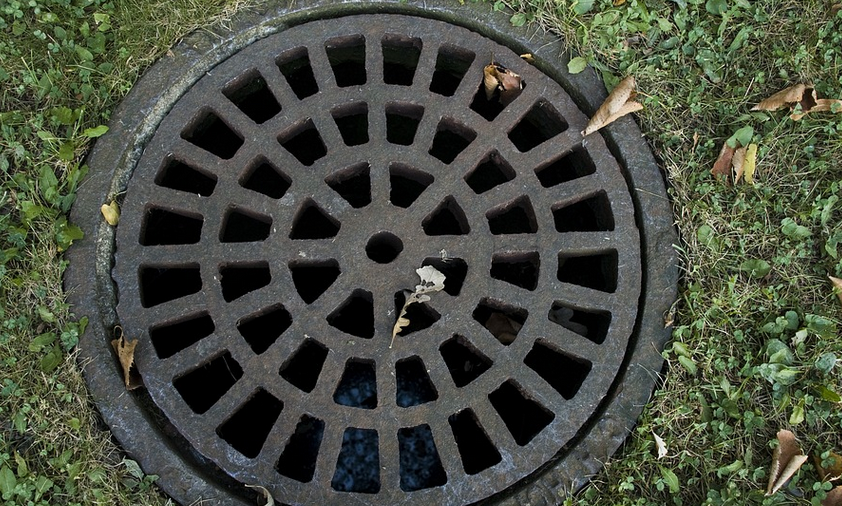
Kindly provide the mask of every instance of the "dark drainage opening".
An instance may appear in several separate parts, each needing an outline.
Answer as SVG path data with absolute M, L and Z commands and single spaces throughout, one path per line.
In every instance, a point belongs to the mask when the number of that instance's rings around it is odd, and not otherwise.
M 356 492 L 370 494 L 376 494 L 380 489 L 380 474 L 379 439 L 377 431 L 369 429 L 347 428 L 344 433 L 342 444 L 331 486 L 334 490 L 346 492 Z
M 400 461 L 400 488 L 408 492 L 430 488 L 443 485 L 448 481 L 438 453 L 429 425 L 425 424 L 409 428 L 403 428 L 398 431 L 398 437 Z
M 129 417 L 143 442 L 121 441 L 139 460 L 177 463 L 148 470 L 179 503 L 212 496 L 225 503 L 255 502 L 245 483 L 265 485 L 277 504 L 321 505 L 362 500 L 372 506 L 527 502 L 538 493 L 562 500 L 587 478 L 570 470 L 595 467 L 620 441 L 599 439 L 594 420 L 607 420 L 606 433 L 625 433 L 653 388 L 647 371 L 658 370 L 664 338 L 662 315 L 674 288 L 669 211 L 656 166 L 631 121 L 615 124 L 611 152 L 600 132 L 583 140 L 578 131 L 588 120 L 564 89 L 594 79 L 584 73 L 563 86 L 548 76 L 566 76 L 566 68 L 536 45 L 535 66 L 480 33 L 428 17 L 334 13 L 330 19 L 285 18 L 283 7 L 266 16 L 273 31 L 238 51 L 249 37 L 226 32 L 230 51 L 176 53 L 179 76 L 150 72 L 174 87 L 145 84 L 141 103 L 127 102 L 113 135 L 129 134 L 124 144 L 114 137 L 91 153 L 92 178 L 81 186 L 73 218 L 87 233 L 68 270 L 67 286 L 85 300 L 120 301 L 92 318 L 79 350 L 91 371 L 92 396 L 110 405 L 126 396 L 110 343 L 113 322 L 137 334 L 136 363 L 147 388 Z M 516 98 L 485 95 L 482 67 L 493 61 L 521 75 L 529 86 Z M 423 265 L 445 275 L 443 290 L 405 308 L 408 324 L 391 333 Z M 98 205 L 114 197 L 104 189 L 121 195 L 122 220 L 118 227 L 103 227 Z M 108 424 L 124 426 L 123 413 L 102 409 Z M 573 92 L 597 104 L 597 86 Z M 354 9 L 378 9 L 375 4 L 350 3 Z M 583 461 L 565 465 L 567 454 Z M 311 7 L 291 6 L 297 14 Z

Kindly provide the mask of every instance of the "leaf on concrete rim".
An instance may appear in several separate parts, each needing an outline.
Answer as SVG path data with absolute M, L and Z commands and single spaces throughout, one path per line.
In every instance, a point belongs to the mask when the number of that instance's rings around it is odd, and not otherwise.
M 496 96 L 499 102 L 505 106 L 512 102 L 521 92 L 523 88 L 523 81 L 520 75 L 513 72 L 504 66 L 493 62 L 483 68 L 483 82 L 487 101 L 491 101 Z
M 125 384 L 127 390 L 133 390 L 141 386 L 142 382 L 134 364 L 134 353 L 139 341 L 136 339 L 131 341 L 126 339 L 121 327 L 115 327 L 115 334 L 120 336 L 113 340 L 112 339 L 111 344 L 117 354 L 123 372 Z
M 392 348 L 395 338 L 410 322 L 406 315 L 408 307 L 414 303 L 422 303 L 430 300 L 429 293 L 441 291 L 444 287 L 445 275 L 434 267 L 428 265 L 415 270 L 420 279 L 420 284 L 416 285 L 415 291 L 407 297 L 403 306 L 400 311 L 397 319 L 392 331 L 392 337 L 389 348 Z
M 274 506 L 275 504 L 274 499 L 270 492 L 266 488 L 259 485 L 252 485 L 246 484 L 245 486 L 248 488 L 254 489 L 260 492 L 266 501 L 262 506 Z
M 576 56 L 569 61 L 567 65 L 568 72 L 575 75 L 584 71 L 587 66 L 588 60 L 584 57 L 580 56 Z
M 657 458 L 660 459 L 666 456 L 668 452 L 666 444 L 662 438 L 658 435 L 656 433 L 652 432 L 655 441 L 657 452 Z
M 526 53 L 518 55 L 523 59 L 523 60 L 530 64 L 534 64 L 535 63 L 535 59 L 533 54 L 531 53 Z
M 633 76 L 628 76 L 619 83 L 611 92 L 590 120 L 581 135 L 586 136 L 604 127 L 609 125 L 621 117 L 631 113 L 642 109 L 643 105 L 638 102 L 634 101 L 636 83 Z
M 832 276 L 828 276 L 834 287 L 834 291 L 839 299 L 842 304 L 842 279 L 837 278 Z
M 802 453 L 801 447 L 797 442 L 794 435 L 791 431 L 783 429 L 777 432 L 778 447 L 774 450 L 767 488 L 765 496 L 770 496 L 778 492 L 806 461 L 808 457 Z
M 111 201 L 110 204 L 103 204 L 100 209 L 103 216 L 108 224 L 112 226 L 116 226 L 118 224 L 120 216 L 120 212 L 119 207 L 116 201 Z

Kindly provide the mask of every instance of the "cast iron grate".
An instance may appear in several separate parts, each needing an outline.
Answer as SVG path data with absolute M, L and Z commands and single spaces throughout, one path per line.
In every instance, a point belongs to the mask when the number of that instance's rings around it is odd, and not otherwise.
M 625 369 L 639 316 L 644 262 L 633 199 L 622 169 L 599 135 L 580 137 L 587 119 L 557 82 L 492 40 L 450 23 L 408 16 L 380 14 L 311 21 L 250 44 L 202 76 L 160 121 L 127 182 L 111 272 L 120 299 L 115 312 L 126 334 L 142 340 L 134 358 L 157 414 L 204 461 L 239 483 L 264 485 L 283 504 L 413 504 L 470 504 L 511 494 L 544 468 L 560 460 L 591 430 Z M 416 269 L 430 264 L 446 275 L 444 291 L 408 308 L 409 323 L 389 346 L 397 314 L 417 280 Z M 493 60 L 521 74 L 527 86 L 507 106 L 487 99 L 481 83 L 484 66 Z

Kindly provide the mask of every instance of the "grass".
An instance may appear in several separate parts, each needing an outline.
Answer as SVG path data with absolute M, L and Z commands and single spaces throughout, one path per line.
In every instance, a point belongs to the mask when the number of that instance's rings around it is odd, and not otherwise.
M 769 498 L 763 497 L 775 433 L 783 427 L 794 431 L 806 452 L 827 460 L 831 452 L 842 453 L 842 407 L 839 403 L 842 307 L 826 276 L 842 277 L 842 135 L 842 114 L 822 113 L 794 122 L 783 112 L 750 112 L 751 106 L 771 93 L 797 82 L 812 82 L 822 97 L 842 98 L 842 16 L 824 0 L 628 0 L 615 6 L 613 0 L 513 0 L 488 4 L 495 9 L 513 9 L 512 24 L 537 23 L 564 37 L 612 85 L 627 74 L 635 75 L 645 108 L 637 117 L 667 177 L 679 232 L 683 276 L 662 383 L 625 446 L 578 497 L 565 499 L 568 505 L 755 504 L 818 504 L 831 484 L 822 482 L 815 462 L 805 464 L 785 490 Z M 3 504 L 167 504 L 148 476 L 118 450 L 92 409 L 73 351 L 86 322 L 75 318 L 61 291 L 62 253 L 79 234 L 65 218 L 84 168 L 80 162 L 112 110 L 144 69 L 187 32 L 225 19 L 243 5 L 220 1 L 5 0 L 0 3 L 0 499 Z M 723 142 L 740 128 L 751 126 L 759 149 L 756 183 L 728 186 L 708 173 Z M 665 440 L 668 455 L 658 460 L 654 433 Z

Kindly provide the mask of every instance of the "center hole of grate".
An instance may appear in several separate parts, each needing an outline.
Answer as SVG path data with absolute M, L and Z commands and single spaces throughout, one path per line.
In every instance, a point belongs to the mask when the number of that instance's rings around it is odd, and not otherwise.
M 365 248 L 367 256 L 372 260 L 378 263 L 384 264 L 389 263 L 396 259 L 403 249 L 403 244 L 400 238 L 389 232 L 379 232 L 370 238 Z

